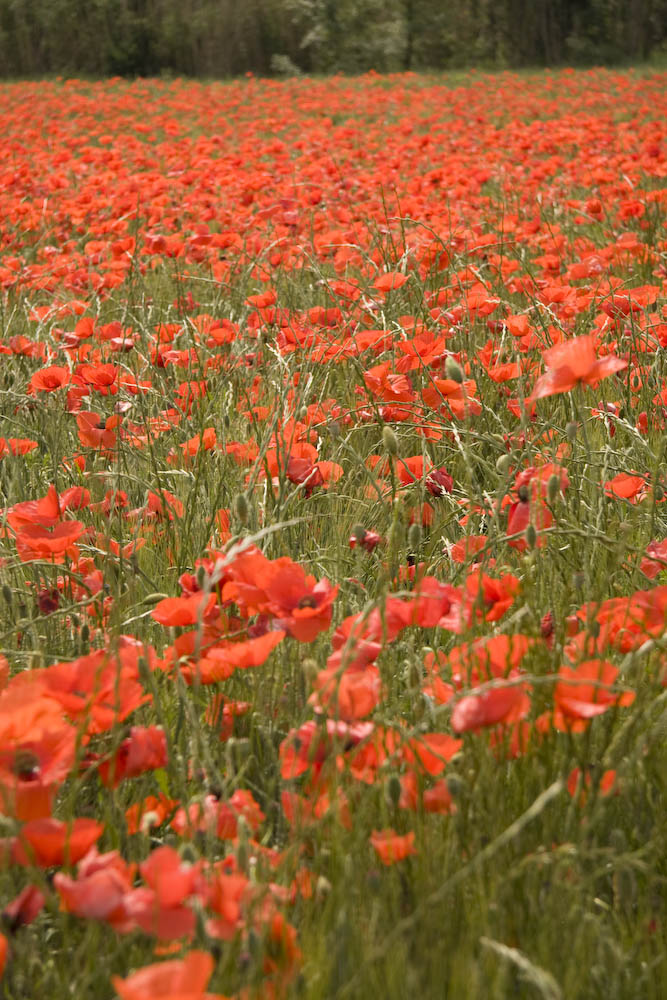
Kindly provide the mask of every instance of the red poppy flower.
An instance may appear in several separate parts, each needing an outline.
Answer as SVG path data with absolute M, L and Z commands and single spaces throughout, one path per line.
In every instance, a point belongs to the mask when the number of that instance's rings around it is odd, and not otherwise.
M 565 717 L 565 725 L 577 729 L 585 725 L 593 718 L 604 713 L 612 706 L 626 706 L 634 703 L 635 695 L 632 691 L 616 692 L 609 689 L 615 683 L 619 670 L 610 662 L 603 660 L 589 660 L 579 663 L 576 668 L 561 667 L 559 675 L 562 679 L 554 688 L 554 701 L 556 709 Z
M 381 831 L 373 831 L 370 837 L 370 841 L 380 860 L 383 864 L 388 866 L 417 853 L 414 845 L 415 835 L 413 831 L 403 835 L 399 835 L 392 829 L 386 829 Z
M 17 897 L 7 904 L 2 912 L 3 917 L 9 924 L 13 931 L 22 926 L 26 926 L 33 922 L 44 907 L 46 899 L 41 890 L 33 885 L 27 885 Z
M 135 777 L 143 773 L 167 766 L 167 745 L 165 732 L 158 726 L 147 727 L 135 726 L 130 729 L 130 736 L 124 740 L 111 761 L 106 761 L 99 766 L 98 772 L 103 783 L 110 787 L 117 787 L 122 780 L 129 777 Z
M 543 353 L 543 358 L 548 370 L 537 380 L 530 397 L 530 401 L 559 393 L 568 392 L 578 384 L 594 386 L 602 379 L 626 368 L 628 361 L 611 354 L 597 358 L 595 338 L 589 334 L 558 343 Z
M 406 283 L 408 279 L 406 275 L 399 272 L 386 272 L 376 279 L 374 283 L 374 288 L 383 293 L 394 290 L 398 290 Z
M 23 456 L 30 453 L 38 447 L 38 442 L 30 439 L 16 438 L 0 438 L 0 459 L 7 455 L 19 456 Z
M 276 646 L 284 639 L 286 632 L 282 630 L 275 630 L 245 641 L 221 643 L 208 648 L 200 660 L 191 666 L 185 665 L 178 667 L 188 683 L 210 684 L 218 682 L 232 676 L 237 669 L 244 670 L 262 665 Z
M 211 614 L 216 604 L 216 593 L 207 594 L 203 593 L 197 593 L 190 596 L 183 597 L 165 598 L 158 603 L 151 613 L 151 617 L 160 624 L 169 627 L 181 627 L 198 624 Z
M 112 976 L 112 983 L 120 1000 L 226 1000 L 222 995 L 206 993 L 206 986 L 212 974 L 215 964 L 211 954 L 199 951 L 192 951 L 181 960 L 172 960 L 147 966 L 141 969 L 124 979 L 117 976 Z
M 509 724 L 525 717 L 529 712 L 531 703 L 524 684 L 502 685 L 481 693 L 466 696 L 456 703 L 452 715 L 452 727 L 456 733 L 474 731 L 500 723 Z
M 120 416 L 115 414 L 105 419 L 95 412 L 80 411 L 76 416 L 79 440 L 84 446 L 96 449 L 110 450 L 115 447 L 117 438 L 116 429 L 121 421 Z
M 35 864 L 45 868 L 74 864 L 86 855 L 104 831 L 104 826 L 91 819 L 82 818 L 66 823 L 49 817 L 30 821 L 23 826 L 16 840 L 13 852 L 14 862 L 21 865 Z
M 379 669 L 373 663 L 365 666 L 352 666 L 341 670 L 334 666 L 320 671 L 315 678 L 314 685 L 315 690 L 309 699 L 310 703 L 328 712 L 331 716 L 347 721 L 362 719 L 371 713 L 379 703 L 381 696 L 381 679 Z
M 467 599 L 467 618 L 469 625 L 475 618 L 489 622 L 496 621 L 501 618 L 513 603 L 520 589 L 520 580 L 511 574 L 506 574 L 498 578 L 493 578 L 483 573 L 479 570 L 476 570 L 466 578 L 465 588 Z
M 78 551 L 74 544 L 86 530 L 85 525 L 77 521 L 62 521 L 54 526 L 53 530 L 37 525 L 28 525 L 16 534 L 15 541 L 18 554 L 22 561 L 43 560 L 62 564 L 66 554 L 76 558 Z
M 34 394 L 38 392 L 51 392 L 55 391 L 69 383 L 71 376 L 68 369 L 60 366 L 51 366 L 35 372 L 30 380 L 27 390 L 28 394 Z

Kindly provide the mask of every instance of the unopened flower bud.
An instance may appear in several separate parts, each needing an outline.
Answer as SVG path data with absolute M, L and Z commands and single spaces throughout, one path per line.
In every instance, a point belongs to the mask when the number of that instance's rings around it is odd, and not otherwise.
M 13 596 L 11 588 L 5 583 L 2 587 L 2 594 L 5 601 L 10 606 L 12 603 Z
M 566 426 L 566 436 L 569 441 L 572 442 L 575 440 L 578 430 L 578 426 L 576 422 L 569 422 Z
M 459 384 L 462 384 L 464 380 L 464 371 L 458 362 L 450 355 L 448 355 L 445 362 L 445 373 L 447 378 Z
M 397 808 L 401 793 L 401 785 L 399 777 L 395 774 L 392 774 L 389 778 L 386 786 L 387 796 L 389 801 L 394 808 Z
M 505 476 L 508 472 L 510 467 L 511 461 L 509 454 L 502 454 L 496 461 L 495 465 L 496 469 L 499 475 Z
M 537 532 L 535 526 L 530 522 L 525 529 L 525 538 L 528 548 L 532 550 L 536 547 L 537 543 Z
M 451 773 L 446 779 L 447 788 L 453 799 L 461 796 L 464 790 L 465 784 L 461 776 L 455 773 Z
M 331 892 L 332 886 L 331 882 L 324 876 L 320 875 L 317 880 L 315 888 L 315 898 L 322 901 Z
M 408 531 L 408 546 L 411 551 L 416 552 L 419 548 L 422 542 L 423 535 L 421 526 L 417 522 L 411 524 Z
M 554 472 L 549 478 L 547 482 L 547 499 L 549 504 L 552 505 L 556 501 L 560 488 L 560 477 Z
M 383 445 L 385 450 L 390 456 L 395 457 L 398 455 L 398 441 L 395 433 L 391 427 L 386 424 L 383 430 Z
M 235 516 L 242 524 L 246 524 L 249 516 L 249 506 L 247 498 L 244 493 L 240 493 L 235 496 L 233 503 L 233 508 Z
M 301 667 L 304 678 L 308 686 L 311 688 L 319 672 L 319 666 L 316 660 L 310 657 L 306 657 L 301 663 Z
M 366 529 L 361 523 L 357 523 L 352 526 L 351 534 L 359 543 L 363 542 L 366 535 Z

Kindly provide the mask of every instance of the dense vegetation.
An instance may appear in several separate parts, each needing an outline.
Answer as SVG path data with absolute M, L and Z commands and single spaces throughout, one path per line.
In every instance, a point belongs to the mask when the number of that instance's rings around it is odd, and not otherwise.
M 325 1000 L 376 996 L 392 1000 L 663 1000 L 666 977 L 667 793 L 667 77 L 662 73 L 567 70 L 549 73 L 311 80 L 27 82 L 1 86 L 0 214 L 0 996 L 57 1000 Z
M 598 65 L 643 60 L 664 55 L 667 36 L 667 0 L 399 0 L 159 0 L 0 0 L 0 68 L 4 76 L 55 74 L 100 76 L 117 75 L 151 76 L 162 72 L 203 77 L 227 77 L 248 72 L 262 74 L 387 72 L 472 66 L 509 67 L 566 64 Z

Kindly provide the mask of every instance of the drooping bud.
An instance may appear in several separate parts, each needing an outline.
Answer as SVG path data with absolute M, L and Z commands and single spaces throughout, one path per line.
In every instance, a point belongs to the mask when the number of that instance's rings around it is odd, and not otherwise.
M 536 547 L 537 543 L 537 531 L 535 527 L 532 523 L 529 523 L 525 530 L 525 538 L 528 548 L 532 550 Z
M 572 442 L 575 440 L 578 430 L 578 426 L 576 422 L 570 421 L 566 426 L 566 436 L 568 441 Z

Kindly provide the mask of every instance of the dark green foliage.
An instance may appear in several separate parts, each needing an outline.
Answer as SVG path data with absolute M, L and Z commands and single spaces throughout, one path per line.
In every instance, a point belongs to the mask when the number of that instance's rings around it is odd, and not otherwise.
M 667 47 L 667 0 L 242 0 L 0 0 L 0 74 L 7 77 L 53 74 L 96 76 L 147 76 L 165 73 L 223 78 L 244 73 L 271 74 L 420 70 L 468 66 L 509 67 L 566 64 L 603 64 L 639 61 L 664 55 Z

